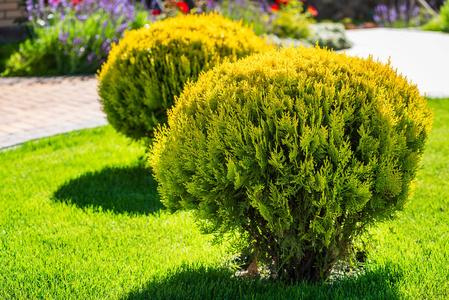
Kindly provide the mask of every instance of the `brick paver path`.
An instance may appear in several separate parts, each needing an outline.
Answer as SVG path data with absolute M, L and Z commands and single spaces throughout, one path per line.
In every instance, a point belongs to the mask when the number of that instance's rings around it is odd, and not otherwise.
M 26 141 L 81 129 L 101 126 L 107 124 L 105 115 L 101 110 L 101 106 L 98 101 L 97 88 L 97 79 L 93 76 L 78 76 L 74 77 L 20 78 L 0 78 L 0 149 L 20 144 Z

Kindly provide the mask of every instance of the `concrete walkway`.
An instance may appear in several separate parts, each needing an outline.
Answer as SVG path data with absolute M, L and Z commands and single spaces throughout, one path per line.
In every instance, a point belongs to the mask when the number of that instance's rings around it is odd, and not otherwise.
M 77 76 L 79 77 L 0 78 L 0 148 L 6 148 L 21 144 L 26 141 L 80 129 L 101 126 L 107 124 L 105 116 L 98 101 L 97 90 L 97 82 L 94 76 Z M 430 97 L 449 97 L 449 34 L 425 32 L 409 29 L 363 29 L 347 31 L 347 35 L 354 45 L 351 49 L 346 50 L 347 55 L 356 55 L 360 57 L 366 57 L 371 54 L 385 63 L 390 56 L 392 66 L 416 84 L 422 93 Z
M 413 84 L 417 84 L 421 93 L 433 98 L 438 98 L 449 97 L 449 34 L 445 33 L 421 31 L 414 29 L 394 29 L 377 28 L 371 29 L 350 30 L 346 31 L 347 37 L 353 43 L 353 47 L 346 50 L 346 54 L 362 57 L 367 57 L 371 54 L 376 58 L 385 63 L 391 58 L 391 65 L 400 73 L 407 77 Z

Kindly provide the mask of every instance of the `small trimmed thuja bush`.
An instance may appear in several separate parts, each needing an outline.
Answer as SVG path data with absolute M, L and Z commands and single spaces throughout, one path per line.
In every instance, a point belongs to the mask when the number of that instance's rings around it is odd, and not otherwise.
M 99 74 L 99 95 L 109 123 L 118 131 L 134 139 L 152 137 L 153 129 L 160 123 L 166 122 L 167 118 L 166 110 L 174 104 L 174 98 L 180 94 L 187 80 L 196 81 L 200 73 L 217 65 L 225 60 L 235 61 L 251 54 L 273 49 L 271 45 L 267 45 L 264 39 L 256 36 L 250 28 L 216 14 L 202 15 L 185 15 L 160 21 L 138 30 L 126 32 L 124 37 L 118 44 L 113 46 L 107 61 L 103 66 Z
M 229 232 L 240 232 L 240 237 L 246 237 L 254 249 L 257 258 L 271 264 L 278 278 L 296 281 L 325 279 L 339 260 L 347 258 L 352 249 L 354 239 L 375 222 L 392 218 L 397 210 L 402 210 L 410 195 L 433 117 L 424 97 L 420 96 L 416 86 L 412 85 L 389 66 L 367 59 L 352 57 L 317 48 L 288 49 L 250 57 L 235 63 L 225 63 L 202 75 L 196 83 L 188 85 L 169 114 L 168 125 L 158 130 L 149 157 L 163 202 L 169 210 L 193 209 L 204 228 L 219 235 Z

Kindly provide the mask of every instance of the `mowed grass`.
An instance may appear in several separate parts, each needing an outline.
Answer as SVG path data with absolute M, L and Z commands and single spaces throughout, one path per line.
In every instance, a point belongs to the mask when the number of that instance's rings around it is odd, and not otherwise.
M 362 274 L 330 283 L 289 285 L 240 279 L 232 276 L 234 271 L 227 267 L 235 254 L 229 245 L 213 245 L 210 236 L 200 234 L 189 212 L 168 213 L 160 202 L 155 182 L 145 164 L 144 147 L 117 134 L 110 126 L 61 135 L 27 143 L 20 148 L 0 152 L 0 299 L 300 299 L 445 299 L 449 297 L 449 99 L 429 100 L 429 105 L 435 109 L 435 121 L 427 146 L 413 199 L 396 220 L 384 223 L 371 230 L 373 245 Z

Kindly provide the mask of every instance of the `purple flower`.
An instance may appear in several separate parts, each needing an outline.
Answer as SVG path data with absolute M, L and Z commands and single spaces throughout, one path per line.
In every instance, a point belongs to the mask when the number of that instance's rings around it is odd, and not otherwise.
M 408 18 L 408 5 L 404 3 L 403 3 L 398 6 L 399 15 L 400 19 L 405 20 L 409 19 Z
M 388 9 L 386 5 L 379 5 L 375 7 L 375 12 L 380 19 L 385 21 L 386 20 L 388 19 Z
M 58 40 L 64 43 L 66 42 L 69 34 L 67 33 L 64 34 L 59 36 L 58 35 Z
M 92 51 L 87 57 L 88 62 L 91 63 L 92 63 L 93 59 L 95 55 L 95 51 Z
M 49 6 L 50 6 L 52 11 L 54 12 L 55 10 L 56 12 L 59 5 L 59 2 L 58 1 L 54 1 L 50 0 L 49 2 Z
M 391 7 L 389 11 L 389 20 L 390 22 L 394 22 L 397 18 L 397 14 L 396 9 L 395 7 Z
M 134 15 L 134 11 L 128 10 L 125 15 L 126 15 L 127 19 L 132 19 Z
M 74 46 L 82 44 L 84 41 L 82 38 L 76 38 L 74 39 L 73 40 L 73 45 L 76 45 Z
M 404 13 L 405 14 L 407 12 L 408 8 L 407 4 L 403 3 L 404 4 L 400 4 L 399 7 L 399 11 L 400 13 Z
M 416 16 L 418 15 L 419 11 L 420 10 L 418 6 L 415 6 L 413 12 L 413 16 L 417 17 Z
M 207 10 L 210 11 L 214 11 L 216 9 L 217 3 L 214 1 L 210 1 L 208 0 L 207 3 Z
M 380 13 L 384 13 L 388 11 L 388 9 L 386 5 L 378 5 L 375 10 L 379 12 Z
M 101 51 L 104 53 L 108 53 L 109 51 L 108 52 L 109 43 L 106 41 L 102 43 L 101 47 Z
M 124 31 L 128 26 L 128 25 L 129 24 L 125 23 L 121 25 L 117 28 L 116 33 L 118 34 L 122 34 Z

